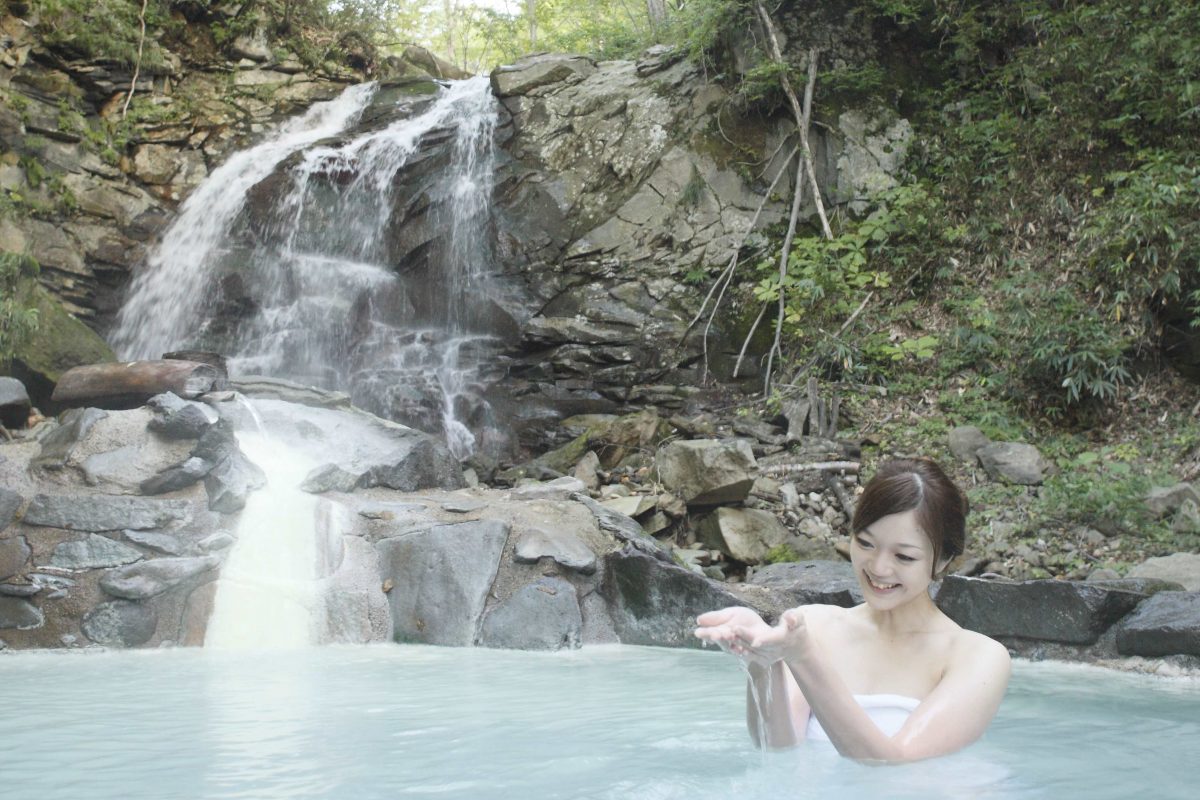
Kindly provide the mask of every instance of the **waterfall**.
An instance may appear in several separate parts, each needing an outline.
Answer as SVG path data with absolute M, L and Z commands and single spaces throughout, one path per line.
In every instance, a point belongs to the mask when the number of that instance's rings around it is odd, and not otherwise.
M 268 486 L 250 495 L 238 521 L 238 536 L 218 579 L 213 607 L 205 637 L 205 646 L 229 649 L 298 647 L 315 643 L 314 612 L 318 604 L 316 583 L 319 555 L 316 522 L 321 499 L 297 488 L 316 463 L 261 430 L 238 433 L 239 448 L 268 475 Z
M 227 354 L 232 374 L 265 374 L 350 393 L 356 405 L 432 432 L 443 432 L 454 455 L 467 458 L 476 446 L 471 427 L 488 418 L 479 368 L 499 346 L 477 306 L 492 299 L 490 213 L 495 155 L 493 137 L 499 108 L 485 76 L 450 84 L 434 98 L 401 97 L 408 115 L 383 126 L 360 121 L 380 103 L 375 84 L 353 87 L 336 100 L 319 105 L 263 143 L 233 156 L 194 192 L 133 285 L 110 339 L 123 358 L 151 358 L 173 349 L 209 349 Z M 421 178 L 420 193 L 401 193 L 402 176 L 416 172 Z

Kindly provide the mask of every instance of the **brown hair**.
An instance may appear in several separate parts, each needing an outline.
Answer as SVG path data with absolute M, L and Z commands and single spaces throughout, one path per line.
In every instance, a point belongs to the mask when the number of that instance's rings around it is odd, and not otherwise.
M 853 534 L 862 531 L 883 517 L 915 509 L 917 524 L 929 539 L 933 549 L 933 570 L 936 575 L 939 562 L 944 558 L 948 561 L 964 552 L 966 519 L 969 507 L 967 498 L 947 476 L 937 463 L 930 459 L 896 459 L 882 463 L 857 502 L 851 525 Z

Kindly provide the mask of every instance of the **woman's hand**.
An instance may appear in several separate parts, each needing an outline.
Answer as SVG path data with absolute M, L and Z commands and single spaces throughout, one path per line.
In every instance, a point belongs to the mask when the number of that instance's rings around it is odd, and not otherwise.
M 792 654 L 807 644 L 807 632 L 802 614 L 799 609 L 792 609 L 784 613 L 775 627 L 768 626 L 754 610 L 742 607 L 732 607 L 701 615 L 697 620 L 699 626 L 694 634 L 702 640 L 718 644 L 725 650 L 753 663 L 769 665 Z

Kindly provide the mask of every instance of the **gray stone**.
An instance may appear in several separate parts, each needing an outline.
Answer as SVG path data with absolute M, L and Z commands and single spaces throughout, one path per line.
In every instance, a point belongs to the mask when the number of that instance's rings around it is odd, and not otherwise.
M 8 629 L 27 630 L 41 627 L 45 621 L 43 612 L 27 600 L 19 597 L 0 596 L 0 629 Z
M 157 614 L 152 608 L 141 603 L 123 600 L 115 600 L 98 605 L 83 618 L 81 626 L 83 634 L 97 644 L 116 647 L 135 647 L 149 641 L 155 634 L 158 622 Z
M 639 494 L 632 494 L 625 496 L 609 498 L 601 501 L 601 505 L 608 509 L 632 518 L 637 518 L 657 508 L 657 497 L 653 495 Z
M 364 488 L 380 486 L 402 491 L 413 491 L 435 487 L 450 489 L 465 488 L 460 465 L 444 446 L 431 437 L 422 435 L 411 442 L 408 452 L 393 463 L 377 465 L 369 469 L 360 485 Z
M 595 490 L 599 488 L 600 484 L 598 473 L 600 462 L 598 455 L 593 451 L 589 450 L 576 464 L 573 471 L 573 476 L 582 482 L 588 490 Z
M 6 488 L 0 487 L 0 532 L 3 532 L 14 520 L 18 511 L 24 502 L 24 498 L 19 494 Z
M 992 442 L 976 426 L 959 426 L 950 430 L 948 437 L 950 450 L 957 459 L 975 464 L 977 459 L 978 451 Z
M 634 519 L 609 509 L 583 493 L 572 495 L 571 499 L 584 505 L 591 511 L 601 530 L 612 535 L 623 543 L 666 563 L 673 563 L 671 557 L 655 539 L 646 533 Z
M 56 495 L 38 494 L 30 504 L 22 520 L 28 525 L 52 527 L 83 531 L 112 531 L 126 529 L 140 530 L 160 528 L 190 519 L 190 504 L 184 500 L 157 500 L 134 497 L 103 495 Z
M 0 424 L 8 428 L 17 429 L 26 427 L 31 405 L 30 399 L 23 383 L 15 378 L 0 376 Z
M 97 422 L 107 417 L 107 412 L 93 408 L 74 408 L 64 413 L 61 419 L 61 424 L 41 441 L 41 453 L 33 459 L 31 466 L 52 470 L 63 468 L 79 443 Z
M 749 583 L 779 591 L 794 601 L 794 605 L 818 604 L 835 605 L 847 608 L 860 604 L 864 599 L 852 566 L 848 562 L 816 560 L 765 565 L 756 570 Z
M 214 556 L 191 558 L 161 558 L 137 563 L 111 570 L 100 581 L 101 588 L 114 597 L 131 600 L 141 600 L 156 596 L 200 574 L 216 569 L 220 564 L 220 559 Z
M 238 450 L 230 454 L 219 462 L 204 476 L 204 484 L 209 500 L 209 509 L 221 513 L 233 513 L 242 509 L 251 493 L 265 486 L 267 482 L 265 473 Z
M 512 490 L 513 497 L 523 500 L 532 500 L 567 499 L 573 494 L 587 490 L 585 484 L 576 477 L 565 476 L 544 482 L 537 482 L 521 485 Z
M 132 161 L 133 172 L 134 176 L 144 183 L 154 185 L 168 184 L 179 170 L 180 166 L 177 149 L 155 144 L 144 144 L 136 147 Z
M 1200 554 L 1183 552 L 1161 557 L 1151 558 L 1131 569 L 1126 576 L 1132 578 L 1150 578 L 1175 582 L 1190 592 L 1200 591 Z
M 755 509 L 721 507 L 701 517 L 696 523 L 696 530 L 701 541 L 708 547 L 720 550 L 736 560 L 748 564 L 758 564 L 764 560 L 771 549 L 788 543 L 792 536 L 771 512 Z
M 309 493 L 318 494 L 332 491 L 345 493 L 352 492 L 357 487 L 361 476 L 347 471 L 335 464 L 324 464 L 312 470 L 304 479 L 300 485 L 301 490 Z
M 135 562 L 143 558 L 143 553 L 136 548 L 101 535 L 92 533 L 84 540 L 62 542 L 56 546 L 51 556 L 50 565 L 67 569 L 89 569 L 115 567 Z
M 1141 602 L 1146 596 L 1137 592 L 1108 588 L 1096 583 L 1044 580 L 1005 582 L 949 575 L 943 582 L 936 599 L 938 606 L 952 619 L 964 627 L 990 636 L 1011 637 L 1077 644 L 1092 644 L 1107 629 Z
M 1200 592 L 1163 591 L 1146 600 L 1131 614 L 1119 623 L 1116 629 L 1117 651 L 1124 655 L 1155 657 L 1179 654 L 1200 656 Z
M 201 540 L 198 544 L 199 548 L 206 552 L 215 552 L 227 549 L 236 543 L 236 539 L 230 533 L 219 531 Z
M 595 572 L 597 562 L 595 553 L 575 535 L 568 531 L 553 529 L 533 529 L 522 532 L 515 548 L 514 560 L 520 563 L 536 563 L 542 558 L 548 558 L 565 567 L 587 575 Z
M 168 555 L 177 556 L 182 555 L 188 551 L 188 545 L 179 537 L 169 534 L 151 531 L 124 530 L 123 533 L 125 537 L 134 543 Z
M 191 458 L 142 482 L 140 486 L 141 493 L 145 495 L 154 495 L 163 494 L 182 489 L 197 483 L 211 470 L 212 466 L 208 461 L 195 457 Z
M 1019 485 L 1038 485 L 1042 483 L 1049 469 L 1049 465 L 1033 445 L 1021 443 L 997 442 L 982 447 L 976 452 L 981 464 L 993 480 L 1000 480 Z
M 596 71 L 595 65 L 588 59 L 578 56 L 550 54 L 522 58 L 512 65 L 501 67 L 493 71 L 491 78 L 493 92 L 500 97 L 524 94 L 540 87 L 562 82 L 569 79 L 586 77 Z
M 757 465 L 748 441 L 737 439 L 733 440 L 697 440 L 672 442 L 659 450 L 656 459 L 661 481 L 666 488 L 690 506 L 740 502 L 746 498 L 754 481 L 753 472 Z
M 149 429 L 168 439 L 176 440 L 201 438 L 217 421 L 216 413 L 203 404 L 185 400 L 171 393 L 164 393 L 151 398 L 147 404 L 158 412 L 148 425 Z
M 24 584 L 0 583 L 0 595 L 26 598 L 34 596 L 40 592 L 42 587 L 35 584 Z
M 606 601 L 616 634 L 622 643 L 629 644 L 676 647 L 700 647 L 702 643 L 694 637 L 695 618 L 706 611 L 737 605 L 747 605 L 744 600 L 708 578 L 672 563 L 667 563 L 627 545 L 621 550 L 605 557 L 604 579 L 599 590 Z
M 472 645 L 476 640 L 480 622 L 509 532 L 508 524 L 495 520 L 485 520 L 433 527 L 427 530 L 382 540 L 376 546 L 381 554 L 381 576 L 392 581 L 393 588 L 389 594 L 394 641 L 459 646 Z
M 487 507 L 487 503 L 483 501 L 463 498 L 455 498 L 443 502 L 441 505 L 442 510 L 450 513 L 461 514 L 467 514 L 482 510 Z
M 581 645 L 582 617 L 575 587 L 570 583 L 559 578 L 542 577 L 520 589 L 509 598 L 492 609 L 483 620 L 478 644 L 488 647 L 530 650 L 557 650 L 566 648 L 575 649 Z
M 1200 494 L 1191 483 L 1181 482 L 1172 486 L 1152 487 L 1144 498 L 1147 508 L 1158 517 L 1164 517 L 1179 510 L 1185 501 L 1189 500 L 1194 503 L 1200 504 Z
M 755 439 L 765 444 L 782 445 L 787 443 L 788 439 L 787 435 L 775 426 L 768 423 L 757 417 L 735 417 L 732 426 L 735 433 Z
M 29 561 L 31 550 L 25 538 L 19 536 L 0 539 L 0 580 L 4 580 L 20 573 Z

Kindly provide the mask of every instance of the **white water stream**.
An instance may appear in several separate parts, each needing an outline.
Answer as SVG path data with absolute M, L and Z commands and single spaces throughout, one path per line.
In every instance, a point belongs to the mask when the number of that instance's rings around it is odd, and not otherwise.
M 475 307 L 490 295 L 491 252 L 489 227 L 494 165 L 493 139 L 498 107 L 485 76 L 451 84 L 432 99 L 401 97 L 416 112 L 386 125 L 347 135 L 376 97 L 375 85 L 354 86 L 333 102 L 319 104 L 260 145 L 232 156 L 189 198 L 158 249 L 136 279 L 110 339 L 124 359 L 151 358 L 176 349 L 215 349 L 228 355 L 234 374 L 265 374 L 350 393 L 358 406 L 444 435 L 451 451 L 462 459 L 472 454 L 476 442 L 466 417 L 482 408 L 479 365 L 494 342 Z M 399 173 L 415 168 L 421 187 L 417 196 L 399 196 Z M 241 292 L 241 310 L 232 313 L 229 292 Z M 446 165 L 422 166 L 439 153 L 446 153 Z M 415 248 L 397 244 L 415 237 L 424 243 Z M 401 257 L 435 263 L 399 263 Z
M 315 613 L 320 602 L 316 590 L 318 551 L 316 524 L 319 503 L 329 503 L 297 488 L 316 463 L 261 430 L 238 434 L 238 445 L 247 457 L 266 472 L 269 485 L 251 494 L 238 522 L 238 537 L 222 569 L 205 638 L 206 647 L 238 649 L 303 647 L 315 643 Z

